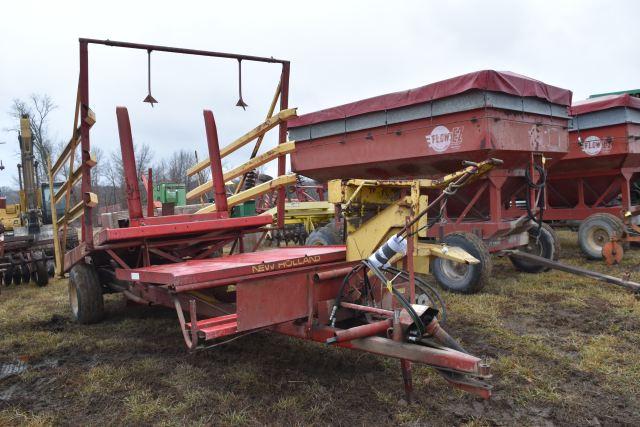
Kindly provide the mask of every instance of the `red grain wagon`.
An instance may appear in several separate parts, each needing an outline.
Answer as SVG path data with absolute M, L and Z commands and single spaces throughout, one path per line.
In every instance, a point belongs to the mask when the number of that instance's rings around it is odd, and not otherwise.
M 467 74 L 414 89 L 370 98 L 304 115 L 288 123 L 290 139 L 296 140 L 296 151 L 291 158 L 294 172 L 320 180 L 357 177 L 362 178 L 429 177 L 454 169 L 464 160 L 478 161 L 491 157 L 503 159 L 503 167 L 489 173 L 488 177 L 462 189 L 447 204 L 438 224 L 430 229 L 428 235 L 462 247 L 479 259 L 488 260 L 480 266 L 461 266 L 445 261 L 435 261 L 434 274 L 440 283 L 449 289 L 461 291 L 479 289 L 490 268 L 488 253 L 518 247 L 551 259 L 557 258 L 557 242 L 551 227 L 534 228 L 536 239 L 529 239 L 537 204 L 542 172 L 545 159 L 555 162 L 566 154 L 568 147 L 569 106 L 571 102 L 572 92 L 515 73 L 486 70 Z M 531 272 L 543 271 L 544 267 L 512 259 L 517 268 Z
M 580 247 L 589 258 L 601 259 L 603 246 L 613 238 L 621 237 L 624 229 L 623 218 L 626 212 L 637 211 L 640 190 L 636 185 L 640 172 L 640 99 L 627 94 L 618 94 L 598 97 L 574 103 L 570 110 L 574 117 L 571 123 L 568 154 L 560 161 L 555 163 L 550 170 L 546 193 L 545 220 L 571 225 L 581 221 L 578 236 Z

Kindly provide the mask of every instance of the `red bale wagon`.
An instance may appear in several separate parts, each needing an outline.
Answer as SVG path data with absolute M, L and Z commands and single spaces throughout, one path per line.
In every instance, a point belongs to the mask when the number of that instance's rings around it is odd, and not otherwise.
M 300 116 L 288 123 L 290 138 L 296 140 L 296 152 L 291 155 L 294 172 L 320 180 L 357 177 L 361 178 L 430 177 L 453 169 L 464 160 L 478 161 L 492 157 L 503 159 L 503 166 L 490 172 L 487 177 L 461 189 L 437 215 L 438 223 L 428 231 L 428 238 L 440 237 L 446 242 L 462 247 L 483 262 L 476 266 L 462 266 L 443 260 L 435 260 L 433 273 L 442 285 L 454 291 L 469 292 L 479 290 L 490 271 L 490 253 L 517 247 L 552 260 L 557 257 L 557 241 L 552 229 L 545 225 L 541 227 L 538 208 L 540 190 L 544 185 L 544 165 L 557 161 L 567 153 L 569 116 L 567 109 L 571 102 L 572 92 L 518 74 L 488 70 L 471 73 L 414 89 L 375 97 Z M 518 270 L 541 272 L 546 267 L 511 258 Z
M 243 244 L 243 236 L 252 233 L 264 234 L 273 227 L 274 218 L 268 214 L 232 218 L 231 208 L 241 202 L 278 188 L 283 195 L 285 186 L 296 182 L 296 175 L 284 173 L 285 156 L 295 143 L 286 141 L 286 125 L 281 116 L 295 114 L 287 105 L 289 63 L 284 60 L 120 42 L 80 39 L 80 72 L 73 138 L 48 171 L 51 183 L 64 164 L 70 164 L 71 173 L 61 190 L 52 199 L 64 197 L 64 191 L 80 190 L 82 199 L 55 223 L 65 230 L 74 220 L 81 220 L 82 232 L 80 245 L 64 254 L 56 244 L 57 273 L 69 273 L 69 294 L 73 317 L 81 323 L 97 323 L 103 316 L 103 293 L 118 292 L 135 303 L 168 307 L 176 311 L 180 330 L 189 350 L 218 346 L 238 337 L 265 330 L 300 338 L 400 359 L 406 394 L 411 394 L 411 362 L 432 366 L 453 386 L 485 398 L 491 395 L 491 386 L 483 381 L 491 376 L 489 367 L 484 361 L 469 354 L 439 326 L 443 305 L 439 297 L 427 297 L 428 305 L 416 304 L 416 288 L 422 281 L 414 275 L 413 260 L 436 255 L 472 263 L 479 261 L 458 249 L 418 243 L 413 231 L 425 211 L 418 215 L 420 194 L 415 187 L 416 201 L 409 203 L 403 195 L 395 203 L 396 223 L 378 231 L 393 235 L 399 246 L 394 261 L 383 257 L 380 263 L 368 263 L 366 259 L 348 260 L 345 245 L 321 247 L 285 247 L 258 251 L 259 240 L 252 249 Z M 126 188 L 128 217 L 113 227 L 93 230 L 91 210 L 97 207 L 97 196 L 91 192 L 91 170 L 96 163 L 91 156 L 90 133 L 95 117 L 89 106 L 88 45 L 104 45 L 134 49 L 277 63 L 283 67 L 272 109 L 279 97 L 281 111 L 271 116 L 254 131 L 220 149 L 213 112 L 205 110 L 203 114 L 209 157 L 195 167 L 210 169 L 212 180 L 202 185 L 213 192 L 215 201 L 193 214 L 155 216 L 153 197 L 148 197 L 146 214 L 141 199 L 130 120 L 127 108 L 117 107 L 116 112 Z M 241 166 L 223 173 L 221 158 L 238 146 L 253 141 L 258 144 L 265 132 L 279 126 L 279 146 Z M 277 178 L 230 196 L 224 190 L 230 175 L 244 173 L 246 168 L 276 157 L 279 165 Z M 471 166 L 437 183 L 451 191 L 482 172 L 483 164 Z M 281 222 L 284 197 L 279 196 L 277 202 Z M 410 182 L 395 182 L 399 189 L 415 186 Z M 81 152 L 80 164 L 73 167 L 78 146 Z M 399 263 L 406 265 L 406 271 L 391 268 Z
M 620 238 L 626 233 L 623 221 L 626 216 L 631 217 L 637 215 L 640 192 L 637 183 L 640 172 L 640 99 L 627 94 L 617 94 L 597 97 L 574 103 L 571 109 L 572 119 L 569 137 L 569 152 L 561 161 L 554 163 L 550 169 L 546 192 L 545 220 L 566 225 L 574 225 L 580 222 L 578 239 L 581 249 L 591 259 L 602 259 L 604 246 L 613 239 Z M 615 253 L 607 253 L 608 258 L 622 257 L 622 248 L 618 247 Z

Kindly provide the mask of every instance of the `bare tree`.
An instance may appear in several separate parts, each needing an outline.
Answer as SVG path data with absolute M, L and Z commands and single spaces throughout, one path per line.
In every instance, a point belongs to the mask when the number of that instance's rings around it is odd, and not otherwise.
M 111 153 L 109 162 L 104 168 L 102 172 L 106 182 L 107 186 L 111 187 L 109 192 L 113 198 L 113 204 L 120 204 L 126 207 L 126 195 L 124 170 L 121 152 L 118 150 Z M 153 157 L 150 146 L 144 143 L 135 147 L 135 154 L 138 182 L 139 186 L 143 186 L 140 177 L 143 173 L 146 174 Z M 146 201 L 146 193 L 142 187 L 140 189 L 142 200 Z
M 195 162 L 195 157 L 193 153 L 182 148 L 180 151 L 174 152 L 168 161 L 168 180 L 171 182 L 184 184 L 188 189 L 190 180 L 187 176 L 187 171 Z
M 17 121 L 24 116 L 29 116 L 34 148 L 34 152 L 36 159 L 41 166 L 37 171 L 42 181 L 46 181 L 46 166 L 47 158 L 52 154 L 53 143 L 50 137 L 48 125 L 50 113 L 57 108 L 51 97 L 46 94 L 32 94 L 26 101 L 15 98 L 9 112 L 10 116 L 15 118 Z M 4 129 L 11 131 L 19 131 L 19 124 L 14 128 Z
M 92 187 L 96 187 L 100 185 L 105 177 L 105 165 L 103 164 L 104 160 L 104 152 L 101 148 L 96 146 L 92 149 L 92 153 L 95 158 L 96 163 L 91 169 L 91 175 Z

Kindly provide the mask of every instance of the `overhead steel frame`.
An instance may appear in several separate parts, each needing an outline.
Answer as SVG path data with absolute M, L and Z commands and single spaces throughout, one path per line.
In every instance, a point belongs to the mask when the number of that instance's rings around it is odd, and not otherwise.
M 90 130 L 95 121 L 95 117 L 89 106 L 89 63 L 88 48 L 90 44 L 141 50 L 220 58 L 257 62 L 281 64 L 282 69 L 274 101 L 274 105 L 279 92 L 280 110 L 288 109 L 290 62 L 276 58 L 172 47 L 107 40 L 79 38 L 79 61 L 80 65 L 76 106 L 72 138 L 63 150 L 62 154 L 50 168 L 53 179 L 62 169 L 65 163 L 69 158 L 69 178 L 61 190 L 57 192 L 53 198 L 54 204 L 65 197 L 67 208 L 63 217 L 55 221 L 54 236 L 58 237 L 58 225 L 63 227 L 62 243 L 66 241 L 67 227 L 74 220 L 82 216 L 82 232 L 79 247 L 63 256 L 64 244 L 56 243 L 56 262 L 58 275 L 69 269 L 72 264 L 94 249 L 92 217 L 93 209 L 97 204 L 97 196 L 92 192 L 91 179 L 91 169 L 96 162 L 91 155 Z M 285 188 L 281 186 L 278 190 L 278 227 L 284 227 Z M 69 207 L 71 189 L 80 179 L 82 200 L 73 207 Z M 283 120 L 279 125 L 279 144 L 285 143 L 287 138 L 287 124 Z M 278 159 L 278 176 L 285 175 L 286 157 L 282 154 Z M 79 142 L 81 150 L 81 164 L 74 170 L 74 155 Z M 131 170 L 131 163 L 136 164 L 133 156 L 123 156 L 124 170 Z M 80 122 L 78 128 L 78 113 Z

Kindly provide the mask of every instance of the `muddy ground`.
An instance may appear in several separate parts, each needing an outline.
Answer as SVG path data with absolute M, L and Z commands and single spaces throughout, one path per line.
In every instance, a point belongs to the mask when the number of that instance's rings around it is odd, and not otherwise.
M 380 424 L 451 425 L 640 425 L 640 301 L 624 289 L 557 272 L 532 275 L 516 274 L 507 259 L 495 261 L 493 280 L 480 295 L 464 296 L 444 293 L 449 309 L 448 328 L 472 353 L 490 358 L 493 368 L 494 397 L 488 402 L 450 388 L 438 375 L 426 367 L 414 366 L 415 403 L 404 402 L 398 361 L 299 341 L 263 331 L 210 350 L 189 354 L 185 351 L 174 312 L 156 308 L 128 307 L 115 295 L 106 299 L 107 319 L 98 325 L 80 326 L 70 321 L 65 281 L 58 281 L 43 289 L 27 286 L 3 288 L 0 297 L 0 366 L 23 370 L 0 380 L 0 425 L 83 425 L 87 424 L 234 425 Z M 623 265 L 608 269 L 602 264 L 581 259 L 573 232 L 561 232 L 564 261 L 639 280 L 640 250 L 627 253 Z

